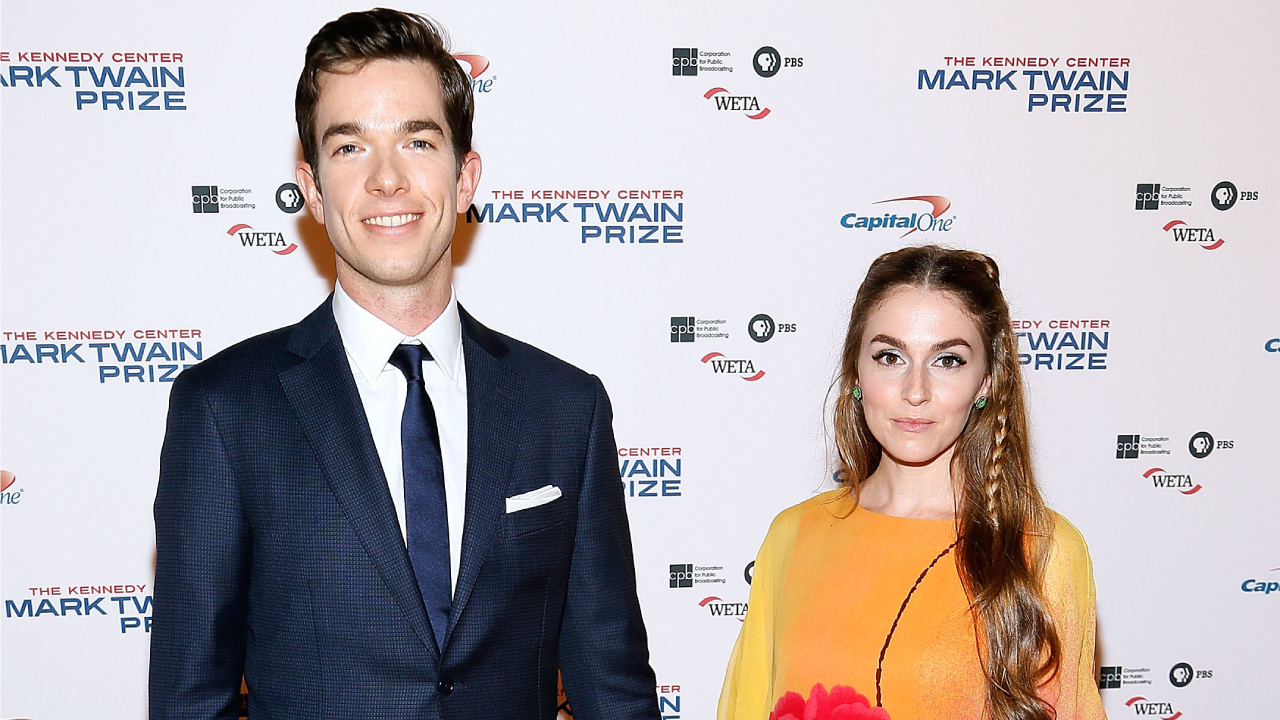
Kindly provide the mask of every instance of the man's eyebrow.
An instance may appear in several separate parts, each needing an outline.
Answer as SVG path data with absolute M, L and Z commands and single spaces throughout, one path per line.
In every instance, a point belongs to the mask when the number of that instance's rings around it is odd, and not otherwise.
M 358 121 L 337 123 L 328 127 L 322 135 L 320 144 L 324 145 L 330 138 L 342 135 L 356 137 L 361 137 L 367 134 L 367 127 Z M 441 126 L 436 121 L 429 119 L 414 119 L 400 122 L 396 128 L 396 134 L 404 135 L 422 132 L 432 132 L 443 136 L 444 132 Z

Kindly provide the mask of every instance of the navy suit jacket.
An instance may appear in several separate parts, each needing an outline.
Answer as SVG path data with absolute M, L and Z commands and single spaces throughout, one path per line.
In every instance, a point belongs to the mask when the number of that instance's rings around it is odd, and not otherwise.
M 250 718 L 426 718 L 478 720 L 556 717 L 558 669 L 577 718 L 658 718 L 655 684 L 636 592 L 633 559 L 607 395 L 598 379 L 528 345 L 493 332 L 462 312 L 469 421 L 466 511 L 459 574 L 443 649 L 437 649 L 329 299 L 300 323 L 244 341 L 185 371 L 173 385 L 154 510 L 157 548 L 149 689 L 151 718 L 237 718 L 242 674 L 248 686 Z M 505 498 L 552 484 L 564 494 L 546 505 L 506 514 Z

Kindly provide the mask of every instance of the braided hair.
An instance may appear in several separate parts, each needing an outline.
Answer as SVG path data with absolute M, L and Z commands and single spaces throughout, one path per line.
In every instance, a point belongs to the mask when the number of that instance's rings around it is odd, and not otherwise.
M 994 720 L 1048 720 L 1056 713 L 1041 700 L 1038 689 L 1058 673 L 1061 645 L 1042 590 L 1052 519 L 1032 474 L 1028 427 L 1016 341 L 1008 307 L 1000 288 L 998 265 L 984 254 L 929 245 L 888 252 L 874 260 L 855 300 L 844 345 L 834 407 L 835 439 L 841 462 L 841 473 L 856 502 L 861 486 L 879 465 L 883 450 L 868 428 L 861 406 L 851 395 L 859 379 L 857 364 L 867 320 L 893 290 L 907 286 L 948 293 L 968 312 L 982 336 L 991 383 L 986 406 L 974 409 L 954 448 L 951 472 L 957 495 L 957 567 L 971 603 L 981 658 L 987 678 L 986 715 Z

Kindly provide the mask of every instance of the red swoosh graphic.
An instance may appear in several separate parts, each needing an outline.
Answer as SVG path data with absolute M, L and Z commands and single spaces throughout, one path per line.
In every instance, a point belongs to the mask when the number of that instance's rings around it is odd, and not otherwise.
M 716 352 L 708 354 L 701 359 L 701 363 L 705 363 L 712 359 L 716 357 L 724 357 L 723 353 Z
M 1151 475 L 1158 472 L 1164 472 L 1164 468 L 1160 468 L 1152 468 L 1142 474 L 1144 478 L 1150 478 Z
M 1202 248 L 1208 250 L 1214 250 L 1218 248 L 1223 245 L 1225 239 L 1219 238 L 1211 245 L 1201 245 Z
M 246 224 L 237 224 L 229 229 L 227 232 L 228 235 L 233 235 L 237 232 L 241 230 L 248 229 L 252 229 L 252 227 Z
M 1181 225 L 1186 225 L 1185 221 L 1178 220 L 1174 220 L 1164 225 L 1163 230 L 1168 231 L 1172 228 Z
M 749 377 L 743 377 L 744 380 L 752 382 L 756 381 L 760 379 L 765 375 L 765 371 L 760 371 L 755 374 Z
M 0 471 L 0 491 L 7 490 L 16 480 L 16 475 L 9 471 Z
M 291 253 L 297 249 L 297 244 L 291 243 L 288 247 L 282 250 L 273 251 L 275 254 L 283 256 Z
M 489 66 L 489 60 L 483 56 L 472 54 L 460 54 L 452 56 L 457 60 L 461 60 L 470 67 L 469 76 L 474 79 L 479 77 Z
M 705 598 L 699 602 L 699 605 L 705 607 L 708 603 L 721 600 L 720 598 L 713 596 Z
M 765 117 L 770 114 L 771 110 L 769 108 L 765 108 L 759 113 L 755 115 L 747 115 L 748 118 L 755 120 L 763 119 Z
M 1185 495 L 1190 495 L 1194 494 L 1198 492 L 1202 489 L 1201 485 L 1197 484 L 1196 486 L 1191 489 L 1187 490 L 1181 491 L 1180 492 Z
M 714 95 L 718 93 L 724 92 L 728 92 L 727 89 L 721 87 L 717 87 L 709 90 L 704 94 L 704 98 L 709 99 Z
M 1179 711 L 1173 715 L 1162 719 L 1163 720 L 1176 720 L 1182 716 L 1182 713 Z
M 1144 701 L 1147 699 L 1141 696 L 1137 696 L 1132 698 L 1125 703 L 1126 706 L 1130 706 L 1134 703 L 1140 701 Z
M 933 209 L 930 214 L 936 219 L 952 205 L 948 198 L 941 196 L 910 196 L 881 201 L 872 204 L 878 204 L 908 200 L 922 201 L 930 203 Z M 913 227 L 908 232 L 903 234 L 900 238 L 904 238 L 919 229 Z

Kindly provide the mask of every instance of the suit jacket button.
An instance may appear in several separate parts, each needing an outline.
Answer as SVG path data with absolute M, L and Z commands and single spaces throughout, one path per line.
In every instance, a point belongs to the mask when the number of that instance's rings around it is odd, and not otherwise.
M 437 690 L 441 696 L 447 696 L 453 691 L 453 683 L 452 679 L 446 676 L 438 680 L 437 685 Z

